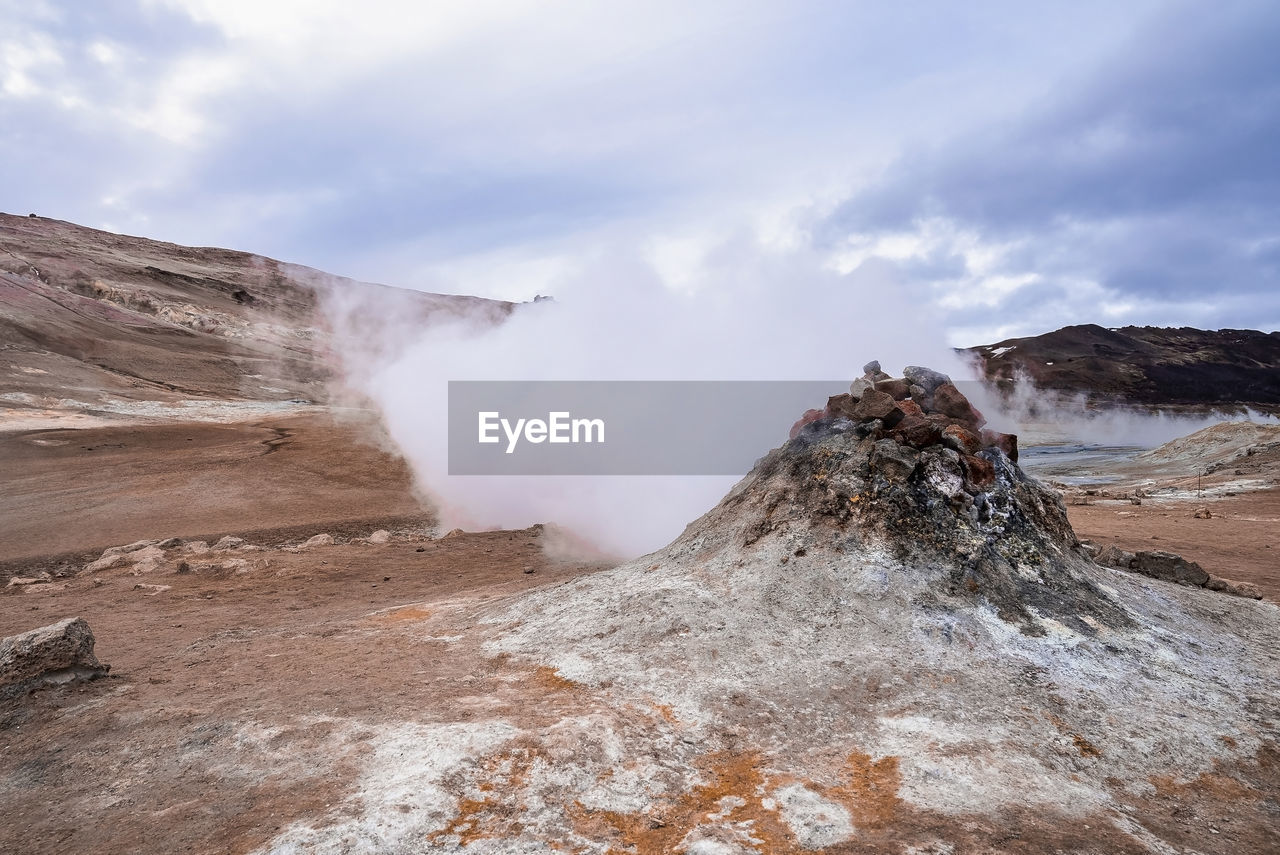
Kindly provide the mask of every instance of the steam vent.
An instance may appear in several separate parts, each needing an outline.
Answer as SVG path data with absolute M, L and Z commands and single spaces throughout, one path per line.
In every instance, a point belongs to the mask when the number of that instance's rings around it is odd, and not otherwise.
M 358 791 L 325 822 L 289 825 L 264 851 L 687 853 L 1139 853 L 1276 851 L 1280 835 L 1280 614 L 1273 604 L 1225 596 L 1098 566 L 1077 543 L 1058 495 L 1019 470 L 1015 437 L 984 431 L 983 418 L 945 376 L 919 367 L 891 379 L 873 362 L 849 392 L 804 415 L 785 444 L 766 455 L 724 499 L 666 548 L 612 570 L 424 618 L 424 657 L 443 639 L 483 661 L 475 693 L 438 722 L 375 736 L 361 755 Z

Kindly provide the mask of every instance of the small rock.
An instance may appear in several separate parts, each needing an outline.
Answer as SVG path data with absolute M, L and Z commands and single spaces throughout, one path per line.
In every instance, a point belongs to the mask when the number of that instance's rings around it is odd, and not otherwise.
M 210 548 L 206 541 L 193 541 L 185 544 L 183 548 L 184 552 L 195 555 L 202 554 L 209 552 Z
M 1006 454 L 1009 460 L 1016 463 L 1019 456 L 1017 435 L 982 429 L 980 437 L 983 448 L 997 448 Z
M 169 585 L 142 583 L 138 583 L 133 586 L 133 590 L 138 590 L 148 592 L 151 596 L 172 589 Z
M 118 552 L 98 559 L 85 566 L 85 571 L 92 573 L 113 568 L 122 564 L 127 563 L 128 559 L 123 552 Z
M 1196 509 L 1193 516 L 1197 519 L 1211 519 L 1213 516 L 1211 510 L 1207 507 L 1201 507 Z
M 535 572 L 535 568 L 531 566 L 527 566 L 523 568 L 523 574 L 532 574 Z
M 323 533 L 312 536 L 300 546 L 307 548 L 332 545 L 335 543 L 333 536 L 327 533 Z
M 65 682 L 75 679 L 92 678 L 106 673 L 110 667 L 99 662 L 94 654 L 94 637 L 87 623 L 79 617 L 65 619 L 54 624 L 0 640 L 0 686 L 15 685 L 38 679 Z
M 924 395 L 928 396 L 933 394 L 937 388 L 946 383 L 951 383 L 951 378 L 944 374 L 921 366 L 907 366 L 902 373 L 910 385 L 920 387 Z
M 902 411 L 905 417 L 916 416 L 927 417 L 921 407 L 915 401 L 909 399 L 899 400 L 896 403 L 896 407 Z
M 368 542 L 374 544 L 385 544 L 389 542 L 391 538 L 390 532 L 386 530 L 377 530 L 368 537 Z
M 881 363 L 877 360 L 872 360 L 864 365 L 863 368 L 864 375 L 870 376 L 881 372 L 882 368 Z
M 850 396 L 855 399 L 859 398 L 869 390 L 873 388 L 873 382 L 865 378 L 857 378 L 850 384 L 849 391 Z
M 214 550 L 230 550 L 239 547 L 245 543 L 243 538 L 227 535 L 218 540 L 213 547 Z
M 1102 550 L 1100 545 L 1090 540 L 1082 540 L 1080 543 L 1080 547 L 1092 558 L 1096 559 L 1100 554 Z
M 788 439 L 794 439 L 804 427 L 823 418 L 826 413 L 824 410 L 814 409 L 808 409 L 799 420 L 794 423 L 790 429 Z M 850 396 L 842 396 L 847 398 Z
M 975 455 L 982 449 L 982 443 L 978 435 L 964 427 L 956 424 L 950 424 L 941 432 L 941 440 L 944 446 L 953 449 L 963 455 Z
M 853 418 L 853 409 L 858 399 L 848 394 L 841 394 L 829 397 L 826 407 L 819 414 L 816 418 L 828 417 L 835 418 L 844 417 Z M 809 416 L 815 410 L 808 410 L 802 417 L 802 422 L 806 417 L 810 417 L 810 421 L 817 420 Z
M 874 386 L 875 389 L 890 395 L 894 400 L 899 401 L 904 400 L 910 396 L 909 385 L 905 379 L 890 379 L 876 382 Z
M 187 574 L 191 572 L 191 567 L 187 561 L 179 561 L 175 569 L 176 574 Z
M 936 424 L 921 416 L 910 415 L 903 418 L 893 430 L 894 437 L 903 443 L 917 449 L 922 449 L 935 444 L 939 441 L 941 434 Z
M 162 550 L 177 548 L 182 545 L 182 540 L 176 537 L 172 537 L 161 541 L 155 545 Z
M 894 399 L 886 393 L 872 389 L 867 391 L 859 401 L 852 408 L 852 418 L 857 421 L 867 421 L 873 419 L 881 419 L 884 423 L 886 428 L 891 428 L 905 415 L 895 405 Z
M 30 577 L 13 577 L 8 582 L 6 587 L 11 588 L 22 587 L 48 583 L 52 580 L 48 578 Z

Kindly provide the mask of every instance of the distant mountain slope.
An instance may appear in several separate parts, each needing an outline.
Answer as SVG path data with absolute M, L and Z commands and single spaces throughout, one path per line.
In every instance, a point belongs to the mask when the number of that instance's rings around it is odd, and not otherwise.
M 1127 327 L 1112 330 L 1091 324 L 1066 327 L 1043 335 L 1011 339 L 962 351 L 973 355 L 985 377 L 1007 391 L 1021 378 L 1028 378 L 1041 388 L 1088 396 L 1091 400 L 1160 405 L 1213 405 L 1250 404 L 1269 409 L 1280 407 L 1280 333 L 1243 330 L 1208 331 L 1191 328 Z
M 349 308 L 371 298 L 393 307 L 399 322 L 410 325 L 446 313 L 505 316 L 513 304 L 470 297 L 429 294 L 358 282 L 248 253 L 212 248 L 195 248 L 105 232 L 56 220 L 0 214 L 0 407 L 57 407 L 62 400 L 166 401 L 196 398 L 261 401 L 324 400 L 334 333 L 318 308 L 326 295 L 339 295 Z

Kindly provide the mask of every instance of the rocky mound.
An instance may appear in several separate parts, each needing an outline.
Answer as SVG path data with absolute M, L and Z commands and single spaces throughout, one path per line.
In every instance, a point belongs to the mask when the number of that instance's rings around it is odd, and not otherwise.
M 1280 613 L 1270 604 L 1226 597 L 1097 566 L 1078 545 L 1057 496 L 1023 474 L 1011 458 L 1012 438 L 982 437 L 982 419 L 940 374 L 912 368 L 898 381 L 872 367 L 848 394 L 805 416 L 788 442 L 765 457 L 721 502 L 665 549 L 610 571 L 429 620 L 431 640 L 478 644 L 501 668 L 522 667 L 520 704 L 474 704 L 466 718 L 407 730 L 371 744 L 354 796 L 325 820 L 284 829 L 268 851 L 675 852 L 1075 852 L 1262 851 L 1280 830 L 1275 804 L 1280 685 Z

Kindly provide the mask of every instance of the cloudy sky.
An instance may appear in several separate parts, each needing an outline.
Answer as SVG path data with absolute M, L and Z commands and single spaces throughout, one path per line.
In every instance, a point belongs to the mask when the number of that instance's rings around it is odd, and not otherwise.
M 698 289 L 727 270 L 792 256 L 836 289 L 844 275 L 875 266 L 911 304 L 941 315 L 954 344 L 975 344 L 1081 322 L 1280 328 L 1280 5 L 1273 2 L 835 2 L 720 0 L 584 2 L 332 2 L 328 0 L 0 0 L 0 208 L 179 242 L 246 249 L 353 277 L 429 289 L 526 299 L 588 269 L 605 290 L 611 257 L 648 263 L 672 289 Z

